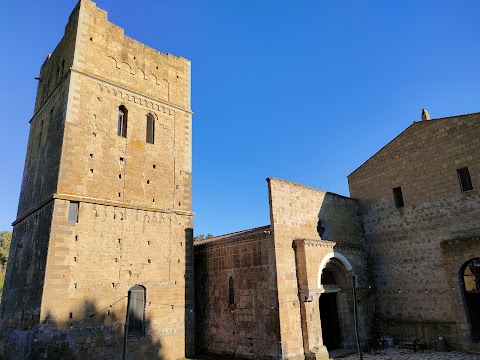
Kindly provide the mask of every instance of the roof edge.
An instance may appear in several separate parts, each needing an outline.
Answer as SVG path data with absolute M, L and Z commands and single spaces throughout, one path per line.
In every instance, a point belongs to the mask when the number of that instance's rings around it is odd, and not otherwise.
M 465 114 L 455 115 L 439 118 L 432 119 L 421 121 L 415 121 L 396 136 L 390 141 L 377 151 L 354 170 L 348 175 L 347 174 L 347 179 L 358 170 L 379 153 L 393 142 L 400 136 L 409 129 L 414 126 L 418 126 L 420 124 L 425 124 L 429 123 L 433 121 L 437 121 L 446 120 L 454 118 L 464 117 L 474 115 L 480 115 L 480 112 L 475 112 L 473 113 L 469 113 Z
M 222 241 L 238 239 L 257 235 L 262 234 L 270 234 L 270 230 L 271 228 L 270 224 L 264 226 L 253 228 L 225 234 L 217 236 L 207 239 L 194 242 L 194 246 L 202 245 L 210 243 L 216 243 Z

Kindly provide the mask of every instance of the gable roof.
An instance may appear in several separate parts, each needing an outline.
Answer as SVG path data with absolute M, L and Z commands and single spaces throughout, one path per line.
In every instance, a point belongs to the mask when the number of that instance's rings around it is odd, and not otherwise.
M 447 122 L 459 119 L 466 118 L 466 119 L 470 117 L 472 121 L 480 121 L 480 111 L 475 113 L 465 114 L 446 117 L 428 120 L 420 121 L 415 121 L 403 131 L 394 138 L 375 153 L 350 174 L 346 177 L 348 178 L 363 167 L 373 159 L 379 155 L 389 147 L 398 141 L 399 138 L 406 136 L 409 132 L 418 128 L 432 126 L 439 126 L 446 125 Z

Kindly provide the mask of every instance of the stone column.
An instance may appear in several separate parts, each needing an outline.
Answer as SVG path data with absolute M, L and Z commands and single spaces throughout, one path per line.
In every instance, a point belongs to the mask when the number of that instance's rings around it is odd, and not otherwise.
M 312 290 L 308 291 L 301 291 L 300 295 L 301 299 L 301 308 L 302 328 L 304 344 L 305 356 L 307 360 L 311 359 L 328 360 L 329 358 L 327 349 L 323 344 L 322 332 L 320 315 L 319 304 L 320 290 Z

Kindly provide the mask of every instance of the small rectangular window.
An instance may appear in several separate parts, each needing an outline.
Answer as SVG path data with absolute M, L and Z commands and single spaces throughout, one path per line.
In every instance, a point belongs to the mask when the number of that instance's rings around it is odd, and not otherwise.
M 394 199 L 396 208 L 400 208 L 404 207 L 404 203 L 403 198 L 401 187 L 397 187 L 393 189 Z
M 462 192 L 473 190 L 473 187 L 471 179 L 469 172 L 468 167 L 464 167 L 466 168 L 457 169 L 457 172 Z
M 154 117 L 150 114 L 148 114 L 147 117 L 146 138 L 146 142 L 152 144 L 154 144 Z
M 68 216 L 68 221 L 77 223 L 78 221 L 78 215 L 79 203 L 77 202 L 71 202 L 69 203 Z

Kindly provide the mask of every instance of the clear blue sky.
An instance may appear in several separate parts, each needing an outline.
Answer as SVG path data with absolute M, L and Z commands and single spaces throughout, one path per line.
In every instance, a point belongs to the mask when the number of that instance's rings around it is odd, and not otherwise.
M 346 195 L 348 191 L 346 176 L 414 121 L 420 120 L 421 108 L 427 108 L 433 118 L 480 111 L 480 1 L 405 0 L 401 1 L 236 0 L 146 1 L 98 0 L 97 5 L 108 12 L 110 21 L 124 28 L 126 34 L 160 51 L 186 57 L 192 61 L 192 108 L 194 112 L 193 159 L 193 209 L 196 213 L 194 232 L 219 234 L 269 224 L 266 177 L 271 176 Z M 0 93 L 1 125 L 0 229 L 11 229 L 10 223 L 15 219 L 23 169 L 30 119 L 32 115 L 37 84 L 35 78 L 46 55 L 53 51 L 61 37 L 69 15 L 77 0 L 47 1 L 2 1 L 0 31 L 2 42 Z

